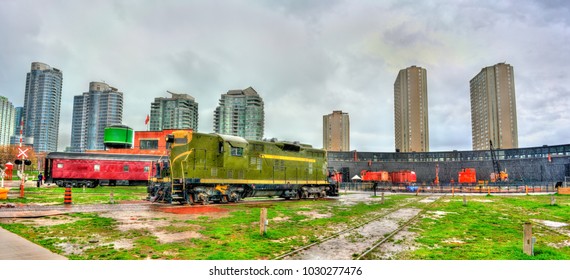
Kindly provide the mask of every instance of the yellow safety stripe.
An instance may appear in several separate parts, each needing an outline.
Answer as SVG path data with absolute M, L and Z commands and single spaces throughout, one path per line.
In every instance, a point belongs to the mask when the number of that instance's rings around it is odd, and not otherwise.
M 200 179 L 200 183 L 206 183 L 229 184 L 285 184 L 289 183 L 290 184 L 329 184 L 329 182 L 322 180 L 323 181 L 307 180 L 257 180 L 235 179 L 225 179 L 214 178 L 210 179 Z
M 296 157 L 286 156 L 275 155 L 263 154 L 259 154 L 260 158 L 273 159 L 283 160 L 294 161 L 309 162 L 313 163 L 317 161 L 315 159 L 307 158 Z

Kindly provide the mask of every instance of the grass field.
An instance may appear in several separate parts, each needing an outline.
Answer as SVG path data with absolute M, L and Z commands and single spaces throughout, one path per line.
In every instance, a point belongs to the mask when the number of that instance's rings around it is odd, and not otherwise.
M 113 193 L 113 198 L 115 202 L 129 200 L 142 200 L 147 197 L 146 186 L 100 186 L 96 188 L 72 188 L 72 200 L 73 204 L 98 204 L 111 202 L 111 193 Z M 19 188 L 12 187 L 8 200 L 0 201 L 0 203 L 5 202 L 9 203 L 26 204 L 56 205 L 61 204 L 63 205 L 65 188 L 55 186 L 36 188 L 38 187 L 24 187 L 24 198 L 19 198 Z
M 535 195 L 531 196 L 514 196 L 510 197 L 498 196 L 469 197 L 465 207 L 461 196 L 437 202 L 432 211 L 438 211 L 443 214 L 436 218 L 425 217 L 419 222 L 415 224 L 412 230 L 420 235 L 415 241 L 422 245 L 421 249 L 405 254 L 404 258 L 416 259 L 477 260 L 483 259 L 488 260 L 500 259 L 507 260 L 532 259 L 546 259 L 550 260 L 565 259 L 570 259 L 570 229 L 568 225 L 557 228 L 543 226 L 549 222 L 570 223 L 570 196 L 555 196 L 557 204 L 550 206 L 550 195 Z M 531 222 L 533 226 L 533 233 L 536 238 L 534 256 L 527 256 L 522 251 L 522 230 L 524 222 Z M 563 235 L 555 231 L 567 233 Z
M 90 260 L 125 259 L 173 259 L 206 260 L 210 259 L 241 260 L 270 259 L 295 248 L 305 245 L 367 219 L 380 211 L 393 208 L 414 196 L 408 195 L 388 195 L 385 204 L 378 203 L 381 198 L 372 198 L 365 203 L 344 204 L 334 200 L 310 200 L 253 204 L 234 204 L 217 206 L 221 212 L 215 215 L 169 215 L 161 214 L 120 217 L 107 213 L 77 213 L 32 219 L 0 220 L 0 226 L 71 259 Z M 556 205 L 550 206 L 550 195 L 516 196 L 468 196 L 466 206 L 461 196 L 447 196 L 430 206 L 425 215 L 409 229 L 414 235 L 415 249 L 398 254 L 397 259 L 462 260 L 492 260 L 496 259 L 515 260 L 547 260 L 570 259 L 570 196 L 555 195 Z M 104 187 L 92 189 L 74 189 L 73 204 L 109 203 L 109 194 L 112 189 L 116 201 L 145 199 L 146 191 L 145 187 Z M 63 204 L 63 188 L 26 189 L 26 199 L 11 199 L 7 202 Z M 528 256 L 522 253 L 522 226 L 526 222 L 532 222 L 536 239 L 535 256 Z M 261 208 L 267 208 L 269 222 L 267 234 L 259 235 L 259 217 Z M 133 219 L 141 226 L 125 228 L 125 224 L 132 225 Z M 558 227 L 546 226 L 554 223 L 567 223 Z M 407 207 L 422 207 L 417 203 Z

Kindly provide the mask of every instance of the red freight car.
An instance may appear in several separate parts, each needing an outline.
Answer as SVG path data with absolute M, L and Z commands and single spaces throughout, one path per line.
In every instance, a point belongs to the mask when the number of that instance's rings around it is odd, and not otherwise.
M 476 176 L 476 172 L 475 168 L 463 168 L 458 174 L 458 181 L 459 183 L 468 184 L 472 184 L 477 182 Z
M 67 186 L 78 187 L 82 186 L 91 187 L 95 187 L 100 184 L 106 182 L 111 185 L 121 183 L 130 185 L 139 184 L 146 184 L 152 175 L 154 175 L 156 168 L 153 163 L 159 161 L 162 156 L 152 155 L 120 154 L 102 153 L 76 153 L 52 152 L 46 156 L 44 173 L 46 178 L 46 183 L 54 183 L 59 186 Z
M 390 181 L 389 173 L 386 171 L 376 171 L 362 170 L 361 173 L 361 179 L 362 181 L 371 182 L 386 182 Z
M 401 171 L 390 172 L 390 175 L 392 183 L 395 184 L 415 183 L 417 179 L 416 177 L 416 173 L 414 171 L 408 170 L 399 170 Z

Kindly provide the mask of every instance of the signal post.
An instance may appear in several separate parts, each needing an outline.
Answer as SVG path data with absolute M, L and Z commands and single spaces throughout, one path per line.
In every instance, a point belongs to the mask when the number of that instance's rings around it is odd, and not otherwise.
M 23 118 L 21 118 L 20 125 L 20 141 L 18 149 L 18 158 L 15 162 L 18 166 L 18 164 L 22 166 L 20 166 L 21 173 L 20 174 L 21 178 L 20 191 L 20 198 L 24 198 L 24 186 L 25 182 L 24 165 L 30 165 L 31 161 L 27 159 L 28 157 L 27 153 L 26 152 L 30 149 L 28 148 L 24 150 L 23 149 L 22 145 L 23 137 L 23 126 L 24 122 Z

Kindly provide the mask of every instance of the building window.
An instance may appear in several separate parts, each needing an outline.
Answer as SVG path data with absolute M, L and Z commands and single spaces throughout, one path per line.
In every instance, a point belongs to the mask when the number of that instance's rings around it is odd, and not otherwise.
M 140 140 L 139 144 L 141 150 L 157 150 L 158 148 L 158 140 L 156 139 L 152 139 L 154 140 Z
M 63 166 L 63 163 L 58 163 L 57 166 L 57 168 L 63 168 L 64 164 Z
M 94 165 L 94 170 L 95 172 L 99 172 L 100 170 L 100 166 L 101 165 L 98 164 Z
M 124 165 L 123 169 L 125 173 L 126 172 L 129 172 L 129 166 L 128 165 Z

